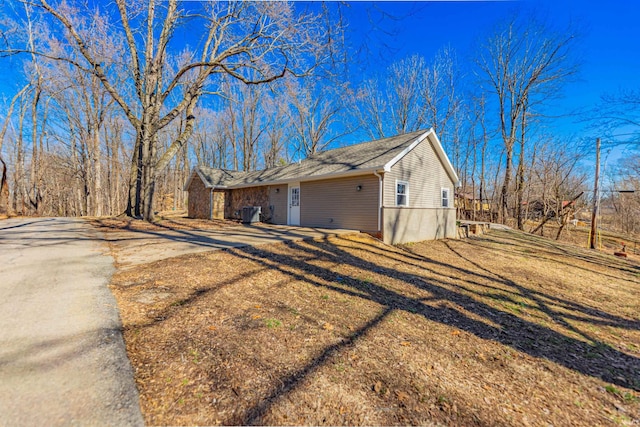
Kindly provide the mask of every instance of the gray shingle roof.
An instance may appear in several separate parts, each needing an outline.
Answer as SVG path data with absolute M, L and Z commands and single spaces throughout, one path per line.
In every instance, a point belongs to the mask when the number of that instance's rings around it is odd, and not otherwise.
M 280 167 L 249 172 L 232 171 L 199 166 L 195 169 L 209 187 L 223 187 L 228 188 L 255 185 L 263 185 L 278 182 L 289 182 L 327 176 L 363 172 L 383 169 L 385 165 L 395 158 L 427 131 L 422 130 L 401 135 L 358 144 L 317 153 L 299 162 Z
M 205 180 L 205 185 L 208 187 L 227 186 L 231 183 L 234 182 L 247 174 L 246 172 L 229 170 L 212 168 L 203 166 L 197 166 L 197 170 L 200 172 L 200 176 Z

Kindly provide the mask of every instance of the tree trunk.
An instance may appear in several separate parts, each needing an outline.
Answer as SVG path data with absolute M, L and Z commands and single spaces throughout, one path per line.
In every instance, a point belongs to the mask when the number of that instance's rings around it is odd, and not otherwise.
M 520 153 L 516 176 L 516 221 L 518 230 L 523 230 L 523 219 L 522 208 L 524 192 L 525 176 L 525 143 L 526 121 L 526 103 L 524 104 L 521 119 Z
M 513 148 L 508 146 L 506 152 L 506 157 L 505 174 L 503 184 L 501 189 L 500 202 L 501 206 L 500 211 L 501 221 L 504 225 L 508 216 L 508 196 L 510 184 L 511 177 Z
M 40 190 L 38 186 L 38 175 L 40 171 L 38 170 L 39 162 L 39 156 L 37 140 L 37 130 L 38 124 L 37 115 L 38 105 L 40 100 L 41 92 L 40 86 L 41 78 L 39 78 L 35 88 L 31 109 L 32 130 L 31 134 L 32 152 L 30 167 L 30 189 L 28 192 L 30 207 L 34 212 L 37 217 L 40 213 L 41 209 L 40 200 Z
M 7 168 L 6 164 L 0 156 L 0 162 L 2 166 L 2 173 L 0 179 L 0 215 L 10 215 L 9 192 L 7 178 Z
M 129 180 L 129 185 L 127 207 L 125 213 L 128 216 L 138 218 L 140 217 L 140 195 L 142 184 L 142 144 L 140 132 L 137 132 L 136 139 L 132 156 Z
M 100 144 L 100 134 L 99 136 L 100 129 L 97 123 L 92 130 L 92 141 L 91 154 L 93 169 L 93 184 L 92 188 L 93 198 L 93 210 L 92 215 L 99 216 L 103 216 L 103 204 L 104 196 L 102 186 L 102 164 Z
M 156 156 L 157 134 L 148 136 L 148 144 L 146 152 L 143 148 L 143 153 L 146 153 L 147 160 L 144 164 L 144 173 L 145 181 L 143 184 L 143 207 L 142 216 L 145 221 L 151 222 L 155 219 L 154 210 L 155 188 L 157 179 Z

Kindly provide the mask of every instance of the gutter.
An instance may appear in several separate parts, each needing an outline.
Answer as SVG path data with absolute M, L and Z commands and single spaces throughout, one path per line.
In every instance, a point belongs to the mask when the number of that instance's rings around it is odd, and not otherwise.
M 377 218 L 378 226 L 378 230 L 376 230 L 380 233 L 382 232 L 381 227 L 381 216 L 383 201 L 383 176 L 379 174 L 379 172 L 378 171 L 374 171 L 374 175 L 378 177 L 379 183 L 378 207 L 378 214 Z
M 222 189 L 236 189 L 243 188 L 264 186 L 281 185 L 298 182 L 305 182 L 347 177 L 366 175 L 373 172 L 375 174 L 380 170 L 378 166 L 374 168 L 359 169 L 338 173 L 331 173 L 313 176 L 300 176 L 295 178 L 270 181 L 264 180 L 266 181 L 239 184 L 235 185 L 217 185 L 205 186 L 209 188 Z

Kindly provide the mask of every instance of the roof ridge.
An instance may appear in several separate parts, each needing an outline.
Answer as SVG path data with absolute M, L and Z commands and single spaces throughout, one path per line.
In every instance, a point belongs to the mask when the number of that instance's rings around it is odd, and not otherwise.
M 220 168 L 208 166 L 200 164 L 199 164 L 195 166 L 197 167 L 196 168 L 204 169 L 217 170 L 226 172 L 245 173 L 248 171 L 235 170 L 235 169 Z
M 302 161 L 315 157 L 315 156 L 335 151 L 347 149 L 358 146 L 359 147 L 370 144 L 379 143 L 385 140 L 397 139 L 401 138 L 405 136 L 409 136 L 413 137 L 414 134 L 418 135 L 426 132 L 430 129 L 422 129 L 414 131 L 387 137 L 380 138 L 373 140 L 355 143 L 350 145 L 334 148 L 329 150 L 321 151 L 314 153 L 306 158 L 301 160 Z

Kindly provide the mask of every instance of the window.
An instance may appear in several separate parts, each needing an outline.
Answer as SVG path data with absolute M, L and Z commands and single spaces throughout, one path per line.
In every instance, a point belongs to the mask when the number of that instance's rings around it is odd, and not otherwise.
M 292 187 L 291 190 L 291 205 L 292 207 L 296 207 L 300 205 L 300 187 Z
M 396 206 L 408 206 L 409 186 L 408 182 L 402 181 L 396 181 Z
M 450 206 L 449 198 L 450 200 L 449 193 L 449 188 L 443 188 L 442 187 L 441 192 L 442 207 L 445 208 L 451 207 Z

